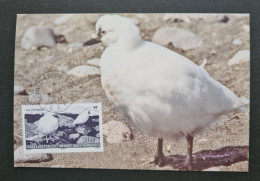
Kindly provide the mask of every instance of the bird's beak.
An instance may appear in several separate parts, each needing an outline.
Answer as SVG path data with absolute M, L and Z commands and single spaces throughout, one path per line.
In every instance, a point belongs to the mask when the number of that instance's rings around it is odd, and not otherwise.
M 101 39 L 101 37 L 96 35 L 97 34 L 95 34 L 90 37 L 92 38 L 83 43 L 83 46 L 88 46 L 100 43 L 102 42 Z

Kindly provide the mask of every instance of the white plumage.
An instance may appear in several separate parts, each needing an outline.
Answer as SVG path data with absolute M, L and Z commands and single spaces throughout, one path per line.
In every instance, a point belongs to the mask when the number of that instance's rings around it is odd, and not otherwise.
M 229 89 L 212 78 L 203 68 L 198 66 L 185 57 L 175 52 L 154 43 L 142 40 L 139 34 L 139 30 L 131 21 L 126 18 L 115 15 L 104 15 L 97 21 L 96 28 L 98 35 L 96 37 L 108 46 L 102 54 L 100 65 L 102 86 L 107 97 L 130 122 L 135 128 L 148 135 L 162 139 L 163 138 L 171 140 L 177 137 L 186 135 L 193 136 L 196 131 L 200 130 L 216 120 L 219 116 L 238 109 L 245 103 L 239 98 Z
M 45 136 L 46 136 L 46 142 L 48 143 L 49 140 L 55 141 L 54 140 L 51 136 L 51 134 L 55 133 L 57 130 L 59 126 L 58 119 L 52 115 L 54 114 L 52 113 L 46 113 L 44 116 L 39 119 L 38 128 L 39 132 Z M 47 138 L 47 135 L 50 135 L 50 139 Z
M 89 117 L 89 113 L 88 110 L 86 110 L 84 111 L 78 115 L 78 117 L 74 120 L 73 125 L 79 124 L 83 124 L 88 121 Z

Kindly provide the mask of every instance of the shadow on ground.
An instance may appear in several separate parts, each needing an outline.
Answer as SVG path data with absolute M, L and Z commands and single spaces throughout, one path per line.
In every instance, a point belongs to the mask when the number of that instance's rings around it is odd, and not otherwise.
M 193 154 L 193 157 L 192 170 L 203 170 L 211 167 L 224 166 L 229 166 L 232 164 L 243 161 L 248 161 L 249 146 L 228 146 L 215 150 L 203 150 Z M 165 164 L 165 165 L 173 167 L 175 169 L 184 170 L 188 170 L 188 166 L 185 162 L 186 156 L 182 155 L 169 155 Z

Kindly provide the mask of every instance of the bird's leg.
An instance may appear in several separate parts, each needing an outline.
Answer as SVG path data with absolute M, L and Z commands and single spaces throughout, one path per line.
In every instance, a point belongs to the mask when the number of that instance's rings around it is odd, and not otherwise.
M 166 158 L 163 153 L 163 139 L 158 138 L 157 151 L 154 157 L 154 163 L 159 166 L 162 166 L 166 164 Z
M 192 136 L 189 134 L 188 133 L 186 137 L 187 141 L 187 155 L 185 163 L 188 167 L 188 170 L 192 170 L 192 158 L 193 142 L 193 136 Z
M 47 134 L 45 140 L 47 144 L 49 140 L 47 136 Z
M 50 135 L 49 140 L 53 142 L 55 142 L 55 139 L 51 137 L 53 136 Z

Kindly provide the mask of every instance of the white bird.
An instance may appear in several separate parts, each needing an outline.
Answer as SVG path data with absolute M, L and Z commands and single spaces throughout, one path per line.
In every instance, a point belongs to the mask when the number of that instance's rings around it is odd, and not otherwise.
M 241 108 L 244 104 L 243 100 L 239 98 L 229 89 L 209 76 L 207 72 L 187 58 L 177 53 L 166 48 L 151 42 L 142 40 L 140 36 L 138 27 L 127 18 L 116 15 L 104 15 L 97 20 L 96 27 L 97 34 L 92 36 L 93 37 L 82 45 L 86 46 L 101 42 L 107 46 L 101 57 L 100 68 L 101 66 L 101 78 L 102 86 L 108 98 L 136 129 L 148 135 L 158 138 L 157 152 L 155 156 L 155 163 L 159 165 L 163 165 L 166 158 L 163 153 L 162 149 L 163 139 L 173 140 L 179 137 L 186 137 L 187 141 L 187 156 L 185 164 L 191 169 L 192 159 L 193 135 L 209 125 L 216 120 L 219 116 Z
M 38 128 L 39 132 L 45 136 L 47 137 L 45 139 L 47 144 L 49 140 L 50 140 L 54 142 L 54 138 L 51 137 L 51 134 L 55 133 L 57 130 L 59 126 L 58 119 L 55 117 L 54 117 L 53 113 L 47 112 L 44 116 L 39 119 Z M 48 139 L 47 135 L 50 135 Z
M 82 124 L 83 124 L 88 121 L 89 117 L 89 112 L 90 111 L 86 110 L 84 111 L 78 115 L 76 119 L 74 120 L 73 125 Z

